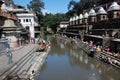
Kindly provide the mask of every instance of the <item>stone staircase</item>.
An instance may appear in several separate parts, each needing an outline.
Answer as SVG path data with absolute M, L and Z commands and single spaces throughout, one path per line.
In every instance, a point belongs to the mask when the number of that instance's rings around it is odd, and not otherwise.
M 33 58 L 35 58 L 34 56 L 32 56 L 34 52 L 31 53 L 31 51 L 28 56 L 26 56 L 26 58 L 24 60 L 20 60 L 19 64 L 17 65 L 17 67 L 14 69 L 14 71 L 12 71 L 11 75 L 20 74 L 24 69 L 25 65 L 26 67 L 29 67 L 31 63 L 30 61 L 33 60 Z M 28 64 L 28 65 L 27 64 Z M 26 65 L 27 65 L 27 66 Z
M 34 53 L 30 55 L 30 59 L 23 65 L 25 66 L 21 66 L 23 67 L 18 71 L 17 70 L 17 74 L 21 74 L 24 73 L 25 70 L 27 73 L 28 70 L 32 65 L 33 60 L 36 58 L 35 51 Z
M 8 77 L 9 76 L 15 76 L 17 74 L 21 74 L 23 71 L 28 69 L 31 65 L 31 61 L 35 58 L 34 53 L 35 52 L 37 48 L 36 47 L 31 50 L 19 60 L 10 67 L 4 71 L 3 72 L 2 74 L 1 72 L 0 79 L 3 80 L 9 80 L 7 79 Z
M 35 57 L 32 63 L 32 65 L 27 72 L 28 72 L 29 75 L 33 70 L 36 74 L 38 73 L 38 69 L 40 69 L 45 61 L 50 50 L 50 48 L 47 48 L 45 52 L 36 52 L 36 59 Z
M 34 48 L 31 50 L 23 57 L 10 68 L 3 73 L 0 78 L 0 80 L 8 80 L 9 75 L 10 76 L 14 76 L 14 77 L 18 75 L 24 80 L 28 79 L 30 76 L 29 76 L 34 69 L 35 74 L 36 73 L 37 73 L 39 69 L 40 69 L 44 62 L 47 57 L 48 53 L 50 49 L 49 48 L 45 50 L 47 51 L 43 52 L 36 52 L 37 50 L 36 46 L 35 48 Z

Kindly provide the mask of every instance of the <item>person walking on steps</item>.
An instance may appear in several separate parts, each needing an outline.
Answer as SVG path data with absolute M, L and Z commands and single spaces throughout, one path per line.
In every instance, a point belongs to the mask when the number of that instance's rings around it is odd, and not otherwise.
M 13 62 L 12 59 L 12 52 L 11 52 L 9 44 L 8 45 L 6 49 L 8 61 L 8 64 L 11 64 Z

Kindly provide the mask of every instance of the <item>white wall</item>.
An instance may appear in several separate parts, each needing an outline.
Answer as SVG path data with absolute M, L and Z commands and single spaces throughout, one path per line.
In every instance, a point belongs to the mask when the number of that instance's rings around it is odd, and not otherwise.
M 28 13 L 23 13 L 21 14 L 17 14 L 18 18 L 19 20 L 20 18 L 20 22 L 24 28 L 29 27 L 30 32 L 29 30 L 30 33 L 30 37 L 35 38 L 35 34 L 33 33 L 35 33 L 34 26 L 34 22 L 35 24 L 34 19 L 34 15 L 30 13 L 26 14 Z M 26 19 L 28 19 L 28 22 L 26 22 Z M 30 21 L 29 22 L 29 20 L 30 20 Z
M 60 28 L 67 28 L 68 24 L 60 24 Z

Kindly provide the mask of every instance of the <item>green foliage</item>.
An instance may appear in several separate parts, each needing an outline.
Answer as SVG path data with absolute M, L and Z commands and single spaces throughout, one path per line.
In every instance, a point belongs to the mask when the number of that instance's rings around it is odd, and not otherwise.
M 41 15 L 40 25 L 45 28 L 49 27 L 50 28 L 54 31 L 52 32 L 56 32 L 57 28 L 57 26 L 58 28 L 61 21 L 65 21 L 69 19 L 65 17 L 67 16 L 64 14 L 56 13 L 58 14 L 46 14 L 45 16 Z
M 27 5 L 28 9 L 30 9 L 31 11 L 31 9 L 38 14 L 41 13 L 41 9 L 44 8 L 44 2 L 41 1 L 43 0 L 34 0 L 30 1 L 31 2 Z
M 99 0 L 99 4 L 102 5 L 108 3 L 115 1 L 119 1 L 117 0 Z
M 73 4 L 73 1 L 74 0 L 71 0 L 69 3 L 68 8 L 71 4 L 74 7 L 66 13 L 70 15 L 70 16 L 74 16 L 74 14 L 77 14 L 78 15 L 84 11 L 84 10 L 89 9 L 95 5 L 96 5 L 96 4 L 98 0 L 80 0 L 79 2 L 75 2 L 74 4 L 74 6 Z M 72 3 L 71 3 L 71 2 L 72 2 Z
M 73 0 L 71 0 L 68 5 L 68 9 L 72 8 L 71 7 L 76 5 L 76 2 Z
M 74 14 L 76 14 L 79 15 L 80 13 L 83 13 L 83 11 L 88 10 L 96 6 L 103 5 L 115 1 L 115 0 L 80 0 L 79 2 L 75 2 L 74 0 L 71 0 L 68 5 L 68 9 L 70 9 L 66 14 L 70 16 L 74 16 Z M 72 5 L 72 9 L 70 9 Z M 117 0 L 116 0 L 117 1 Z

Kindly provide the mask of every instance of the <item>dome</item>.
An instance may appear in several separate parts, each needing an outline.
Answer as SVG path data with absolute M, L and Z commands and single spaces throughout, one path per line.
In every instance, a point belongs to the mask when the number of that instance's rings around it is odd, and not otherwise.
M 69 21 L 70 21 L 71 23 L 72 19 L 71 17 Z
M 73 17 L 73 21 L 77 20 L 75 19 L 77 18 Z
M 89 16 L 95 16 L 96 14 L 96 13 L 94 9 L 91 9 L 89 13 Z
M 84 14 L 84 18 L 88 18 L 88 16 L 89 16 L 87 12 Z
M 102 8 L 104 7 L 100 7 L 97 13 L 98 14 L 107 14 L 107 12 Z
M 79 16 L 79 19 L 83 19 L 83 15 L 81 13 Z
M 76 16 L 76 20 L 80 19 L 78 18 L 80 17 Z
M 111 6 L 109 7 L 108 11 L 116 10 L 120 10 L 120 7 L 117 2 L 113 2 Z
M 72 16 L 71 21 L 73 21 L 73 17 Z
M 14 28 L 12 27 L 17 28 L 17 26 L 16 26 L 14 21 L 9 19 L 7 19 L 4 21 L 4 25 L 2 26 L 3 28 L 7 27 L 11 27 Z

